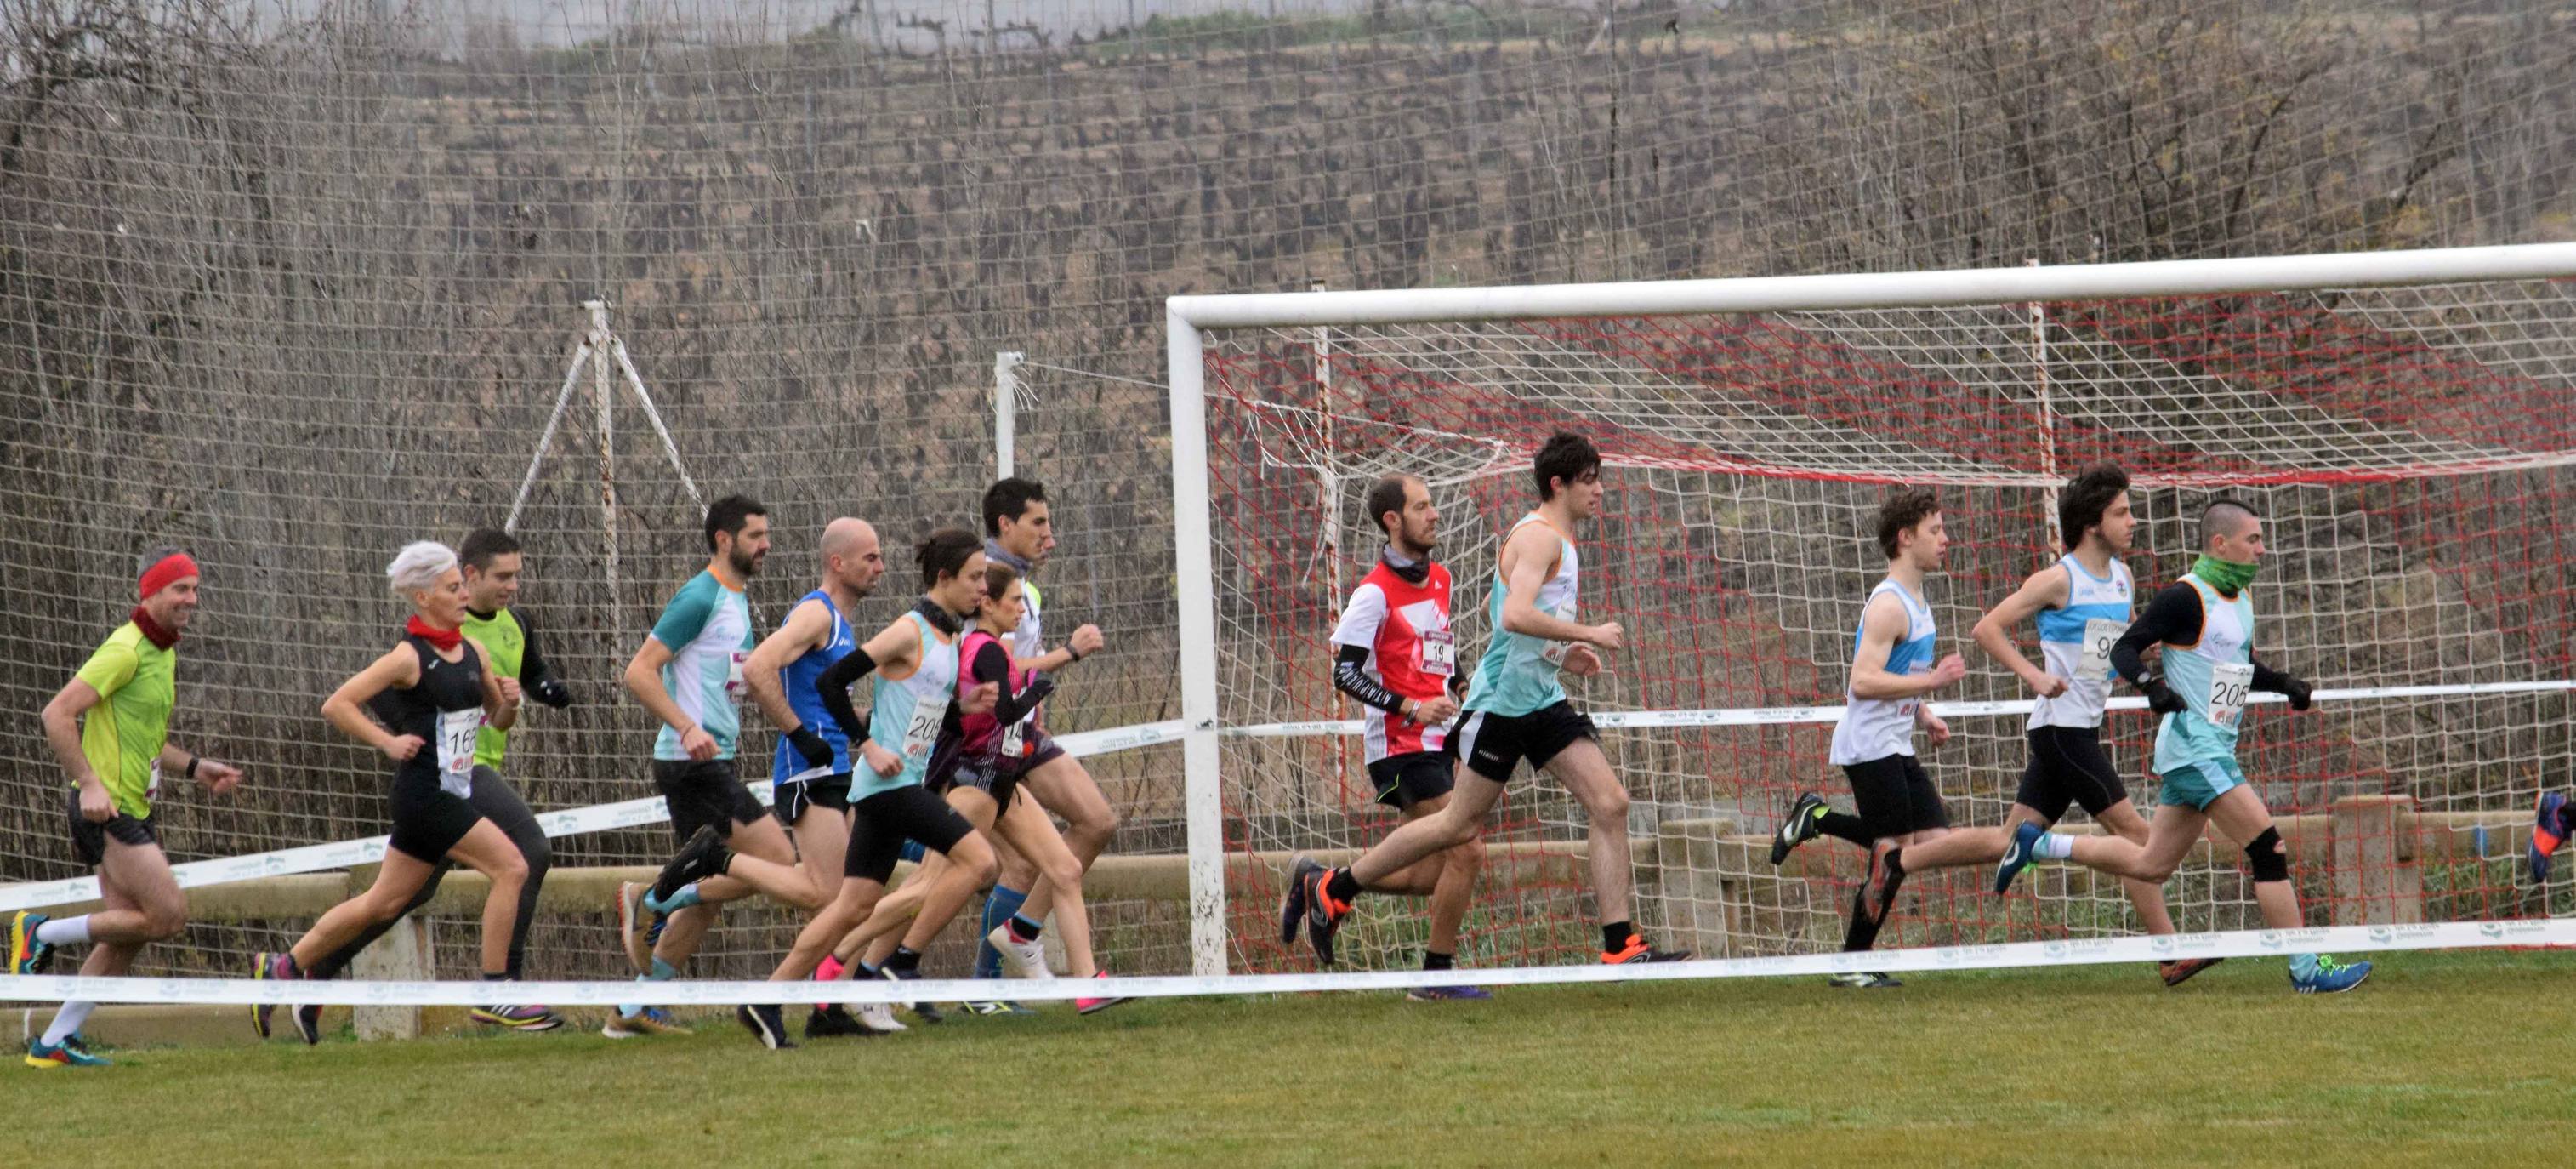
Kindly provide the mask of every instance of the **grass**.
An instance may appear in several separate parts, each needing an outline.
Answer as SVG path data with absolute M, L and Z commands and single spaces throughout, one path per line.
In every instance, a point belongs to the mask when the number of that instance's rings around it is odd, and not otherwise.
M 2576 1018 L 2567 954 L 2393 955 L 2361 991 L 2327 999 L 2288 994 L 2280 961 L 2235 960 L 2170 993 L 2139 967 L 1911 976 L 1901 991 L 1841 992 L 1808 980 L 1509 990 L 1492 1004 L 1411 1004 L 1391 995 L 1140 1002 L 1085 1020 L 1058 1008 L 1035 1020 L 959 1020 L 894 1038 L 822 1041 L 792 1052 L 763 1052 L 728 1020 L 707 1020 L 694 1036 L 612 1042 L 591 1031 L 369 1044 L 121 1051 L 112 1070 L 8 1074 L 7 1105 L 20 1147 L 73 1149 L 104 1135 L 126 1150 L 184 1150 L 189 1163 L 392 1164 L 943 1164 L 1420 1165 L 1811 1163 L 2504 1164 L 2565 1145 L 2576 1084 L 2564 1040 Z

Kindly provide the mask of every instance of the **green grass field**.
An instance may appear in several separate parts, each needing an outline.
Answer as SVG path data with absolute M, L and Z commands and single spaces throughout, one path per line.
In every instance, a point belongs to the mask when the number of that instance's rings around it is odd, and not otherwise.
M 185 1151 L 186 1164 L 656 1164 L 1406 1165 L 1639 1164 L 2560 1164 L 2576 1107 L 2576 955 L 2392 955 L 2360 991 L 2326 999 L 2288 994 L 2280 961 L 2234 960 L 2171 992 L 2143 968 L 1916 975 L 1903 990 L 1853 993 L 1806 980 L 1511 990 L 1492 1004 L 1412 1004 L 1392 995 L 1138 1002 L 1086 1020 L 1057 1007 L 1035 1020 L 960 1019 L 891 1038 L 829 1040 L 771 1054 L 726 1020 L 707 1020 L 694 1036 L 610 1042 L 591 1030 L 394 1043 L 118 1051 L 119 1067 L 94 1072 L 7 1070 L 6 1111 L 21 1148 Z

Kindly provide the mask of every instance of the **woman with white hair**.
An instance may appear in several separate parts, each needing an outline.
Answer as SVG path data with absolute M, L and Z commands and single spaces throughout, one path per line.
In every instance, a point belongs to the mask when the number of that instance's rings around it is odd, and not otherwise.
M 258 955 L 253 976 L 260 979 L 301 979 L 305 969 L 375 925 L 398 918 L 441 861 L 451 859 L 485 874 L 492 884 L 482 918 L 481 969 L 486 980 L 503 981 L 526 862 L 508 836 L 469 804 L 477 729 L 486 723 L 505 731 L 515 723 L 519 705 L 518 683 L 486 667 L 489 652 L 461 632 L 467 598 L 456 552 L 441 543 L 426 541 L 406 545 L 386 570 L 392 590 L 415 608 L 400 642 L 344 684 L 323 703 L 322 713 L 343 732 L 381 751 L 396 764 L 390 792 L 392 838 L 373 886 L 326 913 L 288 952 Z M 318 1043 L 318 1012 L 290 1011 L 305 1042 Z M 253 1026 L 265 1038 L 274 1006 L 254 1006 Z

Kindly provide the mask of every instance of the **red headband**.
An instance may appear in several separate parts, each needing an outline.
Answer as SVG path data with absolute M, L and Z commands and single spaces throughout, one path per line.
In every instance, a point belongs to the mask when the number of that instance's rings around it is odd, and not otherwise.
M 155 563 L 142 574 L 139 583 L 139 596 L 146 600 L 178 580 L 201 575 L 199 566 L 188 554 L 181 552 L 172 554 Z

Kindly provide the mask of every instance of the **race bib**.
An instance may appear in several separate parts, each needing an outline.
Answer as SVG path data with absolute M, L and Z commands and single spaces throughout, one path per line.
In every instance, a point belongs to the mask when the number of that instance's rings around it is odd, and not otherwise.
M 145 797 L 147 801 L 158 799 L 162 780 L 162 770 L 157 758 L 150 766 Z
M 1440 677 L 1450 677 L 1455 671 L 1455 636 L 1450 630 L 1437 630 L 1418 634 L 1419 671 L 1423 674 Z
M 478 729 L 484 720 L 481 708 L 467 708 L 462 710 L 442 712 L 438 717 L 436 749 L 441 788 L 461 798 L 470 796 L 471 774 Z
M 945 699 L 933 696 L 917 697 L 907 721 L 902 742 L 903 754 L 908 757 L 926 758 L 936 743 L 941 729 L 946 706 Z
M 2238 725 L 2252 684 L 2253 667 L 2249 662 L 2213 665 L 2208 700 L 2208 719 L 2215 726 L 2232 729 Z
M 1012 724 L 1003 733 L 1000 743 L 1000 753 L 1002 758 L 1017 758 L 1024 753 L 1024 735 L 1025 719 L 1021 722 Z
M 1575 643 L 1566 641 L 1551 641 L 1544 642 L 1541 658 L 1552 665 L 1561 666 L 1568 653 Z M 1570 601 L 1551 615 L 1567 621 L 1575 620 L 1577 605 Z
M 730 699 L 738 699 L 746 690 L 744 667 L 749 655 L 747 651 L 735 650 L 730 655 L 728 674 L 725 684 L 725 694 Z
M 2085 621 L 2077 663 L 2078 681 L 2108 681 L 2111 676 L 2110 651 L 2127 628 L 2126 622 L 2094 617 Z

